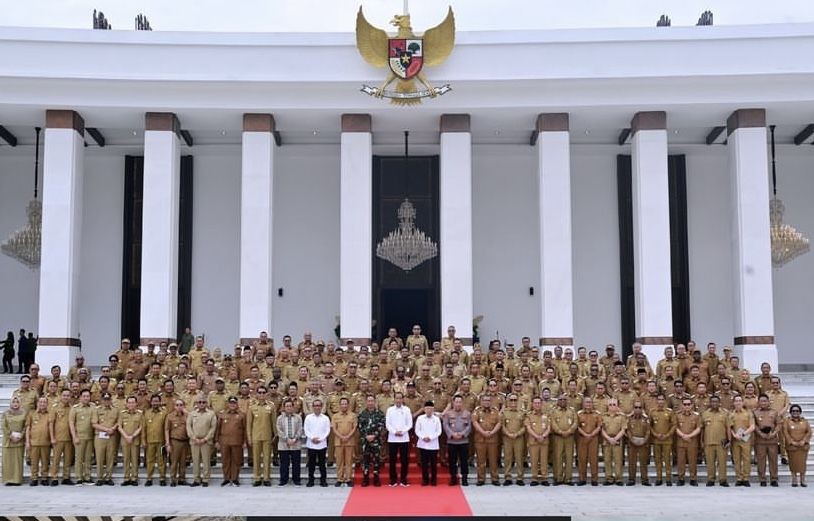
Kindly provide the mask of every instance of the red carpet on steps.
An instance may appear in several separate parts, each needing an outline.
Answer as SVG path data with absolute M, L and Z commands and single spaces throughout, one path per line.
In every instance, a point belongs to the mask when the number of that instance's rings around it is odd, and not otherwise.
M 449 475 L 447 467 L 438 466 L 438 486 L 421 486 L 421 472 L 417 460 L 417 449 L 411 446 L 409 459 L 410 463 L 408 475 L 409 487 L 389 487 L 389 464 L 384 462 L 380 475 L 382 482 L 382 487 L 361 487 L 362 473 L 361 466 L 357 467 L 354 485 L 342 512 L 343 516 L 472 516 L 471 509 L 460 486 L 449 486 Z

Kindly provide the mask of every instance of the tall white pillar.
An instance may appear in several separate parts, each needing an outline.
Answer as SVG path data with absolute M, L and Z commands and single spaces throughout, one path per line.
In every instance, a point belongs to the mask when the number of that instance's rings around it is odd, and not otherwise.
M 652 365 L 662 357 L 664 347 L 672 344 L 672 297 L 668 167 L 668 150 L 665 112 L 637 112 L 631 122 L 632 142 L 632 192 L 634 257 L 635 313 L 636 337 Z
M 440 243 L 441 327 L 455 326 L 465 346 L 472 346 L 473 300 L 472 227 L 472 174 L 470 114 L 443 114 L 440 119 Z
M 340 192 L 340 325 L 342 341 L 353 340 L 354 344 L 369 346 L 371 342 L 372 298 L 372 125 L 370 114 L 342 114 Z
M 773 300 L 769 209 L 769 198 L 766 118 L 764 109 L 741 109 L 732 113 L 727 122 L 730 179 L 732 198 L 732 240 L 734 268 L 735 343 L 741 357 L 743 367 L 757 374 L 761 363 L 768 361 L 776 372 L 778 365 L 778 355 L 774 337 Z
M 143 194 L 140 327 L 140 346 L 151 340 L 157 343 L 163 340 L 174 341 L 177 334 L 178 268 L 179 203 L 180 183 L 180 125 L 175 113 L 147 113 L 145 119 Z
M 541 327 L 539 343 L 541 349 L 556 346 L 573 346 L 573 301 L 571 204 L 569 115 L 565 113 L 539 114 L 536 125 L 537 139 L 540 252 L 540 273 Z
M 79 294 L 80 254 L 83 206 L 84 152 L 84 121 L 78 113 L 70 110 L 47 110 L 46 115 L 43 174 L 40 285 L 39 308 L 39 337 L 36 360 L 46 375 L 52 365 L 60 365 L 65 375 L 73 362 L 75 354 L 81 346 L 79 326 Z
M 240 284 L 239 333 L 241 345 L 251 344 L 258 340 L 259 333 L 270 329 L 272 313 L 272 259 L 274 158 L 276 145 L 274 140 L 275 122 L 272 114 L 243 114 L 241 191 Z

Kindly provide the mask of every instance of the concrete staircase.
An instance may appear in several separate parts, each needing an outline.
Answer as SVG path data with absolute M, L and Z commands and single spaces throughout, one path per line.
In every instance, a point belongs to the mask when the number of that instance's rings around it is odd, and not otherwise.
M 802 372 L 800 373 L 785 373 L 781 374 L 784 389 L 790 394 L 792 403 L 798 403 L 802 408 L 804 417 L 814 424 L 814 372 Z M 8 407 L 13 390 L 19 386 L 19 375 L 0 374 L 0 413 L 4 412 Z M 252 469 L 245 465 L 241 470 L 241 483 L 248 484 L 252 482 Z M 787 465 L 780 465 L 779 476 L 781 483 L 790 483 L 790 473 Z M 219 483 L 223 478 L 222 470 L 219 463 L 212 470 L 212 483 Z M 807 472 L 808 476 L 814 476 L 814 447 L 807 460 Z M 115 467 L 113 477 L 118 483 L 122 478 L 122 467 L 120 463 Z M 306 475 L 306 451 L 303 450 L 301 470 L 303 480 Z M 698 470 L 700 480 L 704 482 L 706 474 L 706 464 L 701 464 Z M 272 467 L 272 480 L 279 480 L 279 467 Z M 734 469 L 730 461 L 728 465 L 729 480 L 734 481 Z M 328 467 L 328 477 L 332 482 L 335 477 L 335 467 Z M 604 478 L 603 465 L 600 462 L 600 479 Z M 654 470 L 651 457 L 650 473 L 652 482 Z M 753 464 L 752 471 L 753 481 L 755 481 L 756 468 Z M 142 464 L 141 477 L 144 480 L 144 470 Z M 2 433 L 0 433 L 0 443 L 2 440 Z M 475 469 L 470 469 L 471 474 Z M 0 454 L 0 462 L 3 460 Z M 95 479 L 95 467 L 93 470 Z M 190 476 L 188 471 L 188 481 Z

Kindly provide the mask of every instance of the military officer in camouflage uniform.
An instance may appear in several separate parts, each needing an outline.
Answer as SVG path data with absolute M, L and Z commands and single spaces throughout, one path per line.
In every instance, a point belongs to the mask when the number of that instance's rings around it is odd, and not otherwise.
M 363 475 L 362 486 L 365 487 L 370 485 L 369 477 L 371 466 L 373 467 L 373 485 L 377 487 L 381 486 L 379 471 L 381 466 L 382 440 L 385 429 L 385 415 L 376 408 L 376 398 L 372 395 L 367 395 L 365 409 L 358 415 L 358 430 L 361 437 L 361 449 L 363 461 Z

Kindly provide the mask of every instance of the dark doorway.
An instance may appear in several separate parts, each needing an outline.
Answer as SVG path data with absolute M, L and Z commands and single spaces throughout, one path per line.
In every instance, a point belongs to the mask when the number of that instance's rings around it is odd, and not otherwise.
M 689 275 L 687 222 L 686 166 L 685 155 L 668 155 L 668 167 L 671 261 L 673 343 L 687 343 L 691 335 L 690 316 Z M 617 176 L 620 254 L 621 312 L 622 345 L 623 361 L 631 352 L 631 346 L 635 339 L 635 300 L 633 246 L 632 181 L 632 159 L 630 155 L 617 155 Z
M 438 256 L 429 260 L 409 271 L 405 271 L 391 263 L 376 256 L 376 246 L 392 231 L 398 228 L 397 210 L 406 197 L 416 209 L 415 226 L 437 243 L 439 236 L 438 175 L 438 156 L 395 157 L 389 156 L 373 156 L 373 289 L 374 339 L 379 342 L 387 333 L 389 327 L 397 327 L 400 337 L 406 338 L 413 324 L 420 324 L 426 337 L 431 340 L 440 338 L 440 286 L 438 282 L 440 269 Z

